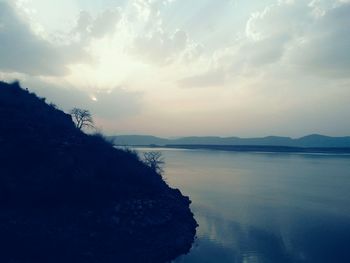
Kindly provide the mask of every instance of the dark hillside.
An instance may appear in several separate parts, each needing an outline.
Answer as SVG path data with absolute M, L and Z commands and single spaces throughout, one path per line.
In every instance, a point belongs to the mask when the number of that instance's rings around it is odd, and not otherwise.
M 258 138 L 221 137 L 217 137 L 213 136 L 209 137 L 186 137 L 174 139 L 168 139 L 150 136 L 136 135 L 128 135 L 110 136 L 116 145 L 145 146 L 170 146 L 181 145 L 196 146 L 204 145 L 221 146 L 271 146 L 276 147 L 274 146 L 313 148 L 350 148 L 350 136 L 338 137 L 333 137 L 315 134 L 310 135 L 295 139 L 287 137 L 274 136 L 270 136 Z
M 116 149 L 99 135 L 87 135 L 75 127 L 70 115 L 64 113 L 28 91 L 21 89 L 18 83 L 9 84 L 0 82 L 0 224 L 1 262 L 63 262 L 159 262 L 164 262 L 188 251 L 194 238 L 196 224 L 189 209 L 189 199 L 176 190 L 169 188 L 158 174 L 140 161 L 135 154 Z

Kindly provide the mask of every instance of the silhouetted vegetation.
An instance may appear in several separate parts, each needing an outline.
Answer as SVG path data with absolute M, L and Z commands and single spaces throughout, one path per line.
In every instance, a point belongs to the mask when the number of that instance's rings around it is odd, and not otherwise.
M 141 162 L 135 153 L 117 149 L 100 134 L 85 135 L 80 129 L 86 124 L 91 124 L 89 117 L 74 124 L 71 115 L 65 113 L 29 92 L 20 88 L 19 83 L 8 84 L 0 81 L 0 239 L 1 247 L 0 262 L 32 263 L 97 262 L 164 262 L 189 250 L 194 237 L 196 224 L 189 209 L 189 199 L 182 196 L 178 190 L 169 188 L 153 168 Z
M 148 152 L 144 153 L 144 163 L 150 167 L 153 170 L 160 175 L 162 175 L 163 171 L 164 159 L 162 156 L 161 152 L 155 151 L 150 151 L 152 152 Z
M 121 147 L 123 148 L 119 148 L 124 151 L 134 158 L 135 159 L 139 161 L 142 161 L 140 157 L 138 152 L 135 150 L 131 148 L 127 147 Z
M 84 109 L 77 108 L 73 108 L 70 112 L 71 115 L 75 124 L 78 129 L 89 128 L 94 128 L 94 124 L 93 119 L 91 114 L 88 110 Z

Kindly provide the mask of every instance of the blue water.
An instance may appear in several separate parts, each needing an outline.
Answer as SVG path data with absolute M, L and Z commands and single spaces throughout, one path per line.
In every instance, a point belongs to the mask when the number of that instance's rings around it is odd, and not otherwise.
M 161 149 L 166 162 L 164 177 L 171 186 L 178 188 L 193 201 L 191 208 L 199 225 L 197 232 L 198 237 L 190 253 L 177 259 L 176 263 L 214 262 L 227 263 L 252 263 L 269 262 L 273 263 L 296 262 L 335 263 L 350 262 L 350 156 L 272 153 L 244 153 L 201 150 L 187 150 Z M 142 152 L 149 149 L 138 149 Z

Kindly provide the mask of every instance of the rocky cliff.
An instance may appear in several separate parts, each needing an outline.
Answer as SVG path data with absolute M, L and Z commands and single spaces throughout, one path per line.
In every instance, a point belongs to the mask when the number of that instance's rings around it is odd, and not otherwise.
M 190 201 L 177 190 L 169 187 L 158 174 L 140 161 L 136 154 L 116 149 L 99 135 L 87 135 L 75 127 L 70 115 L 66 114 L 53 105 L 48 105 L 45 100 L 21 88 L 18 83 L 8 84 L 0 81 L 0 241 L 1 247 L 0 262 L 30 263 L 99 262 L 166 262 L 187 251 L 191 248 L 197 226 L 189 207 Z

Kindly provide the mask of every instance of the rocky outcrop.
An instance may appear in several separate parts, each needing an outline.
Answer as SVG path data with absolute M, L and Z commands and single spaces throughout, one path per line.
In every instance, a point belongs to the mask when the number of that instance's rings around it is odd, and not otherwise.
M 75 128 L 70 116 L 59 110 L 53 105 L 48 105 L 34 94 L 20 88 L 18 83 L 10 84 L 0 82 L 0 89 L 0 241 L 1 247 L 0 262 L 31 263 L 104 262 L 166 262 L 190 250 L 197 225 L 189 208 L 190 200 L 182 195 L 179 190 L 171 189 L 157 173 L 141 162 L 135 154 L 116 149 L 99 135 L 87 135 Z

